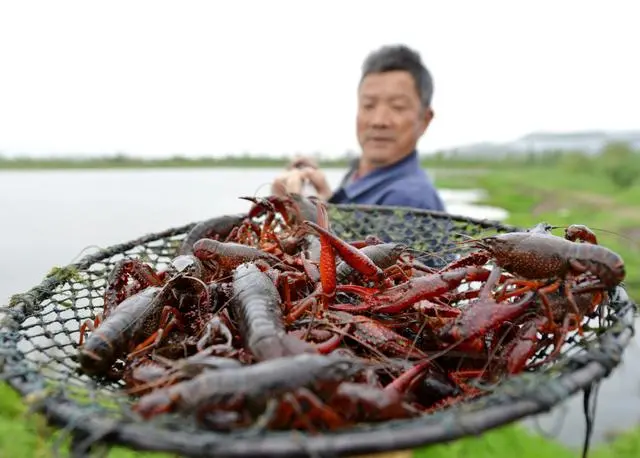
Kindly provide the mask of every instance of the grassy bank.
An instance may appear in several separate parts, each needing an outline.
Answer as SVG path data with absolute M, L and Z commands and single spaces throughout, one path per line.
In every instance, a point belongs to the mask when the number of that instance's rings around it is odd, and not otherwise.
M 413 452 L 413 458 L 451 458 L 456 457 L 481 458 L 506 458 L 510 457 L 527 458 L 576 458 L 581 456 L 581 450 L 572 450 L 559 444 L 554 441 L 526 431 L 522 427 L 508 426 L 487 433 L 481 436 L 462 440 L 449 444 L 420 449 Z M 640 430 L 634 430 L 621 435 L 609 444 L 592 447 L 589 454 L 590 458 L 628 458 L 640 456 Z
M 480 188 L 488 192 L 482 204 L 498 206 L 510 212 L 507 223 L 523 227 L 530 227 L 541 221 L 560 226 L 571 224 L 584 224 L 594 229 L 598 237 L 598 242 L 618 252 L 624 258 L 627 271 L 626 284 L 631 297 L 638 301 L 640 297 L 640 181 L 633 181 L 627 186 L 620 186 L 609 171 L 613 169 L 612 162 L 602 164 L 596 159 L 590 161 L 580 157 L 564 158 L 553 164 L 503 164 L 491 168 L 487 162 L 477 163 L 466 173 L 450 173 L 437 168 L 432 169 L 437 186 L 441 188 L 462 189 Z M 413 456 L 432 458 L 462 456 L 475 457 L 505 457 L 515 455 L 522 457 L 577 457 L 578 452 L 526 431 L 518 426 L 507 426 L 479 437 L 458 441 L 452 444 L 426 448 L 415 452 Z M 630 429 L 611 442 L 595 448 L 592 457 L 640 457 L 640 427 L 629 425 Z M 629 170 L 637 166 L 629 163 Z
M 0 384 L 0 457 L 51 458 L 55 456 L 68 456 L 68 442 L 59 430 L 48 427 L 45 421 L 41 416 L 28 412 L 24 404 L 16 393 L 7 384 Z M 114 458 L 168 458 L 173 455 L 154 453 L 139 453 L 124 448 L 116 447 L 111 450 L 108 456 Z M 54 449 L 58 451 L 59 455 L 54 455 Z
M 488 193 L 481 203 L 503 208 L 509 212 L 507 223 L 529 228 L 542 220 L 554 225 L 585 224 L 596 232 L 599 243 L 619 253 L 625 261 L 627 272 L 626 284 L 629 292 L 634 299 L 640 298 L 640 180 L 627 187 L 617 186 L 606 173 L 595 173 L 586 166 L 581 170 L 569 170 L 563 167 L 550 167 L 531 166 L 494 170 L 485 168 L 482 172 L 475 172 L 467 175 L 461 174 L 438 173 L 438 169 L 434 169 L 435 181 L 439 188 L 459 189 L 480 188 Z M 555 233 L 563 234 L 559 228 Z

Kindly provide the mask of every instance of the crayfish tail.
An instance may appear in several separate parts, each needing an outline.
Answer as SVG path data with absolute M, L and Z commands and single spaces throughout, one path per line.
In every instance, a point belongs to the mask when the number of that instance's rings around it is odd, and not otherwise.
M 307 342 L 302 340 L 291 334 L 283 334 L 285 335 L 275 336 L 263 340 L 259 346 L 255 356 L 260 360 L 263 361 L 293 356 L 305 353 L 318 353 L 314 346 Z

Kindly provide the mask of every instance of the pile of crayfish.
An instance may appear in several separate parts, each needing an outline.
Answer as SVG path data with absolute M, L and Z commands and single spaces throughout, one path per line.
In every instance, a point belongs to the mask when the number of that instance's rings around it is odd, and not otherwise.
M 191 415 L 208 428 L 225 431 L 238 428 L 328 430 L 361 423 L 412 417 L 484 394 L 484 385 L 535 367 L 557 357 L 570 331 L 581 333 L 585 317 L 596 317 L 610 290 L 625 279 L 622 257 L 597 243 L 595 235 L 586 226 L 568 226 L 563 237 L 551 234 L 552 227 L 542 222 L 531 229 L 464 241 L 475 249 L 437 269 L 422 263 L 408 244 L 383 242 L 374 233 L 361 240 L 342 240 L 333 233 L 325 204 L 316 199 L 292 195 L 286 197 L 244 198 L 253 201 L 247 214 L 227 215 L 198 223 L 184 238 L 175 258 L 166 269 L 158 270 L 134 257 L 120 260 L 106 278 L 103 312 L 81 324 L 78 358 L 79 369 L 88 375 L 120 381 L 133 400 L 132 409 L 145 420 L 169 412 Z

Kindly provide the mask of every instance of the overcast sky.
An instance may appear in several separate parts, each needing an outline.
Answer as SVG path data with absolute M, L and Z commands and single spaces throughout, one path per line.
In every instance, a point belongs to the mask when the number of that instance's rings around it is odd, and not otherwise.
M 142 156 L 191 155 L 219 155 L 242 152 L 283 154 L 321 152 L 330 155 L 358 149 L 355 133 L 356 90 L 362 60 L 369 51 L 387 43 L 405 43 L 417 49 L 434 75 L 434 121 L 419 145 L 422 151 L 481 141 L 508 141 L 535 130 L 640 129 L 639 1 L 624 1 L 515 1 L 339 0 L 127 1 L 15 1 L 0 2 L 0 152 L 7 154 L 101 154 L 119 152 Z

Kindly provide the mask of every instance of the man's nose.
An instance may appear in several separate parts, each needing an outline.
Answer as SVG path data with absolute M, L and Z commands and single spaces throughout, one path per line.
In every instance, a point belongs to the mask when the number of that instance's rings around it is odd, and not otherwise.
M 390 126 L 390 114 L 389 110 L 384 107 L 378 107 L 372 112 L 371 123 L 372 127 L 382 127 L 382 128 Z

